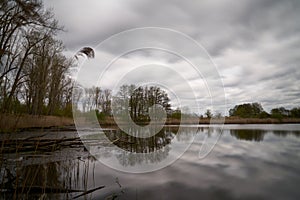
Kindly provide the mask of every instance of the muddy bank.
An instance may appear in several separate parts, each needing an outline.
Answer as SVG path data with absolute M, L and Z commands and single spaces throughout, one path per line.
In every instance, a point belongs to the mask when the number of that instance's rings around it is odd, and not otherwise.
M 18 130 L 22 129 L 33 128 L 43 128 L 56 127 L 69 126 L 74 124 L 73 119 L 71 118 L 55 116 L 43 116 L 23 115 L 7 115 L 1 114 L 0 117 L 0 132 L 5 132 Z

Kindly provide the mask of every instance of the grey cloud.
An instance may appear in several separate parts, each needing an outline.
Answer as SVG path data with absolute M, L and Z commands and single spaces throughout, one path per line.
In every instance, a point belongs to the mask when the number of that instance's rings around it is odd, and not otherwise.
M 299 27 L 295 26 L 300 18 L 297 12 L 299 5 L 299 1 L 261 1 L 257 0 L 251 1 L 220 1 L 222 2 L 206 1 L 197 2 L 191 1 L 165 1 L 161 2 L 145 0 L 143 1 L 127 1 L 127 3 L 122 3 L 123 8 L 121 13 L 117 13 L 121 10 L 118 6 L 113 10 L 114 6 L 102 4 L 97 2 L 94 6 L 89 5 L 84 2 L 75 4 L 71 10 L 79 14 L 71 14 L 78 17 L 73 20 L 68 20 L 73 23 L 69 27 L 81 26 L 85 35 L 81 35 L 75 36 L 84 40 L 89 44 L 103 40 L 110 35 L 130 28 L 148 26 L 160 26 L 175 29 L 186 33 L 201 40 L 212 46 L 210 54 L 217 55 L 215 51 L 220 52 L 223 48 L 227 48 L 231 44 L 241 45 L 241 48 L 247 47 L 261 36 L 264 32 L 275 31 L 275 35 L 286 35 L 290 32 L 297 31 Z M 100 8 L 107 6 L 109 11 L 106 12 L 106 16 L 107 22 L 101 24 L 101 11 L 106 10 Z M 95 18 L 88 18 L 89 21 L 85 20 L 80 11 L 89 9 L 93 9 L 89 15 Z M 82 45 L 82 41 L 75 41 L 68 37 L 72 42 L 71 46 L 78 42 L 78 45 Z M 71 4 L 61 3 L 60 6 L 72 6 Z M 99 14 L 91 15 L 99 8 Z M 64 13 L 57 16 L 64 17 Z M 64 9 L 56 9 L 60 11 Z M 56 6 L 52 3 L 51 5 Z
M 299 68 L 300 58 L 299 54 L 300 50 L 300 1 L 296 0 L 281 1 L 277 0 L 247 0 L 235 1 L 231 0 L 215 1 L 191 1 L 170 0 L 162 1 L 140 0 L 116 1 L 77 1 L 56 0 L 52 1 L 45 1 L 46 6 L 54 8 L 55 16 L 70 31 L 59 35 L 71 52 L 76 52 L 80 47 L 88 45 L 94 47 L 99 43 L 112 35 L 131 28 L 152 26 L 169 28 L 180 31 L 190 36 L 205 47 L 217 65 L 223 78 L 228 103 L 230 107 L 246 101 L 261 101 L 264 106 L 269 109 L 283 103 L 290 107 L 300 105 L 300 72 Z M 182 59 L 175 56 L 147 51 L 141 51 L 133 55 L 141 60 L 151 57 L 161 58 L 167 64 L 176 66 L 181 64 Z M 192 58 L 196 59 L 203 56 L 175 38 L 163 38 L 154 34 L 151 39 L 166 41 L 170 44 L 179 45 L 178 50 Z M 103 53 L 111 54 L 112 59 L 116 56 L 121 48 L 128 47 L 136 41 L 132 40 L 124 40 L 109 44 Z M 188 68 L 183 68 L 182 73 L 191 74 L 190 81 L 196 78 Z M 123 72 L 117 70 L 112 76 L 116 78 Z M 172 84 L 180 85 L 175 78 Z M 140 73 L 140 79 L 146 76 Z M 131 60 L 131 56 L 124 57 Z M 183 90 L 182 94 L 186 95 Z

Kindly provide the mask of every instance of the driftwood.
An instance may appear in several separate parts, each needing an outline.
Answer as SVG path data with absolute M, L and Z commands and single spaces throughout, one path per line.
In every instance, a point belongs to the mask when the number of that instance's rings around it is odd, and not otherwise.
M 72 198 L 75 199 L 85 195 L 89 194 L 97 190 L 99 190 L 105 187 L 106 186 L 102 186 L 88 190 L 71 189 L 54 187 L 50 187 L 32 186 L 25 186 L 21 187 L 13 188 L 2 189 L 1 192 L 8 193 L 16 192 L 19 193 L 70 193 L 81 192 L 83 193 Z
M 70 189 L 63 188 L 51 187 L 32 186 L 21 186 L 23 187 L 12 188 L 2 189 L 2 192 L 11 193 L 11 192 L 24 193 L 64 193 L 81 192 L 85 192 L 84 190 Z
M 71 147 L 74 145 L 82 145 L 81 139 L 77 137 L 75 138 L 70 138 L 50 139 L 36 139 L 36 137 L 29 137 L 29 138 L 18 140 L 2 140 L 1 144 L 2 143 L 0 151 L 2 154 L 7 153 L 15 153 L 28 152 L 35 151 L 33 152 L 40 151 L 52 151 L 60 148 L 61 147 Z
M 2 155 L 0 158 L 0 166 L 3 161 L 2 158 L 7 159 L 3 155 L 11 153 L 15 154 L 20 153 L 25 153 L 29 152 L 33 155 L 31 152 L 40 152 L 41 154 L 45 154 L 53 152 L 65 148 L 85 148 L 80 138 L 75 136 L 75 137 L 50 138 L 46 136 L 48 134 L 39 135 L 31 136 L 26 138 L 18 139 L 0 139 L 0 151 Z M 106 186 L 101 186 L 87 190 L 77 189 L 46 186 L 24 186 L 16 187 L 11 184 L 15 178 L 5 183 L 2 183 L 2 188 L 0 188 L 0 193 L 13 194 L 15 193 L 20 194 L 36 194 L 59 193 L 75 193 L 76 196 L 73 197 L 73 200 L 83 196 L 104 188 Z M 94 141 L 89 139 L 88 139 L 85 141 Z

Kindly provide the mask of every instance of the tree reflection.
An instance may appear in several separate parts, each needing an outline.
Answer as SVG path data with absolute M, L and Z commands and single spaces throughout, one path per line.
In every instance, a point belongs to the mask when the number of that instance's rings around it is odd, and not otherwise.
M 231 129 L 230 132 L 231 135 L 240 140 L 254 141 L 259 142 L 264 140 L 264 137 L 267 133 L 271 134 L 271 133 L 277 136 L 281 137 L 285 137 L 289 135 L 293 135 L 297 137 L 299 137 L 300 135 L 300 131 L 296 131 L 278 130 L 271 130 L 273 131 L 268 130 L 252 129 L 247 129 L 243 130 L 237 129 Z
M 274 135 L 282 137 L 285 137 L 289 135 L 293 135 L 297 137 L 299 137 L 300 135 L 300 131 L 295 131 L 297 130 L 292 131 L 280 130 L 274 130 L 273 133 Z
M 169 129 L 163 128 L 163 129 L 153 136 L 146 138 L 135 137 L 131 135 L 137 135 L 135 136 L 141 135 L 140 131 L 142 130 L 140 129 L 128 129 L 127 133 L 123 131 L 119 129 L 115 130 L 104 131 L 105 134 L 108 139 L 114 144 L 120 148 L 129 152 L 141 153 L 145 153 L 145 154 L 157 151 L 162 149 L 166 146 L 170 144 L 172 140 L 175 136 L 178 130 L 178 127 L 173 127 L 175 128 Z M 129 131 L 130 133 L 129 135 L 128 133 Z
M 263 141 L 264 137 L 267 132 L 268 131 L 262 130 L 250 130 L 252 129 L 245 130 L 235 129 L 231 129 L 230 132 L 231 135 L 240 140 L 254 141 L 258 142 Z
M 184 128 L 177 126 L 165 126 L 163 129 L 151 137 L 145 138 L 137 137 L 142 134 L 139 132 L 146 129 L 133 129 L 132 127 L 125 132 L 119 129 L 115 130 L 105 130 L 104 133 L 107 138 L 115 145 L 117 146 L 116 151 L 113 155 L 110 149 L 102 148 L 100 156 L 107 157 L 115 156 L 119 162 L 123 166 L 132 166 L 150 163 L 157 163 L 161 162 L 169 156 L 170 151 L 172 147 L 171 143 L 175 140 L 182 143 L 190 142 L 197 133 L 197 128 L 189 127 Z

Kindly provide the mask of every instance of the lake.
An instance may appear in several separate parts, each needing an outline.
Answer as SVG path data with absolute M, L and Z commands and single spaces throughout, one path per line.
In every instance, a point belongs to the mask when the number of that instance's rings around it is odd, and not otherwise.
M 178 127 L 169 125 L 153 137 L 138 139 L 119 130 L 107 128 L 101 134 L 92 129 L 82 130 L 81 138 L 84 142 L 85 148 L 78 140 L 58 141 L 54 144 L 49 142 L 52 138 L 77 137 L 77 131 L 71 129 L 62 131 L 58 130 L 30 131 L 11 134 L 2 134 L 1 175 L 1 199 L 23 198 L 28 199 L 158 199 L 300 199 L 300 124 L 262 125 L 251 125 L 224 125 L 223 131 L 219 125 L 209 129 L 207 125 L 191 126 L 185 126 L 178 134 Z M 199 158 L 199 152 L 206 137 L 211 142 L 218 141 L 211 152 L 203 158 Z M 15 138 L 24 138 L 23 143 L 17 141 L 12 145 L 21 145 L 26 151 L 13 152 L 9 146 Z M 34 142 L 39 142 L 39 148 L 32 149 L 24 144 L 38 135 L 42 136 Z M 93 192 L 83 195 L 83 191 L 87 191 L 96 188 Z M 103 142 L 109 140 L 110 144 Z M 100 189 L 101 185 L 106 187 Z

